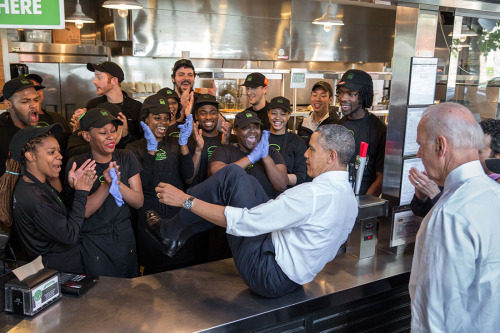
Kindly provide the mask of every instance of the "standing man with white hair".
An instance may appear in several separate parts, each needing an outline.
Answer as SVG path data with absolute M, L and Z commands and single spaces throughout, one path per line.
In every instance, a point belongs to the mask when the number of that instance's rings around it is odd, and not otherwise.
M 451 103 L 444 103 L 432 106 L 425 111 L 417 128 L 417 141 L 420 146 L 417 156 L 422 158 L 428 177 L 439 185 L 444 187 L 441 198 L 423 220 L 417 236 L 409 286 L 412 314 L 412 332 L 495 332 L 500 326 L 500 243 L 495 235 L 499 225 L 500 207 L 500 187 L 485 174 L 479 159 L 478 151 L 483 145 L 483 132 L 470 111 L 462 105 Z M 419 179 L 413 181 L 418 186 Z

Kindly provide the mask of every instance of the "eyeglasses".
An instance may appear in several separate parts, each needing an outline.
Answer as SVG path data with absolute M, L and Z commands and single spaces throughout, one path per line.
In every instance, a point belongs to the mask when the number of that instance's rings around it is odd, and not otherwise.
M 345 94 L 346 94 L 351 98 L 355 97 L 359 95 L 359 92 L 347 92 L 339 90 L 337 90 L 336 93 L 336 97 L 339 98 L 343 96 Z

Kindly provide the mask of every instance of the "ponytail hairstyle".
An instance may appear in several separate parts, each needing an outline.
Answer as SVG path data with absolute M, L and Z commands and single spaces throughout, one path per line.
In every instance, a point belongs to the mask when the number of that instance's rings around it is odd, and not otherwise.
M 21 152 L 21 161 L 19 162 L 10 157 L 8 159 L 5 166 L 7 171 L 0 177 L 0 220 L 5 226 L 10 227 L 13 223 L 12 204 L 12 200 L 14 189 L 21 172 L 21 167 L 25 165 L 25 153 L 34 151 L 37 144 L 41 143 L 44 138 L 52 136 L 48 133 L 32 139 L 24 146 Z

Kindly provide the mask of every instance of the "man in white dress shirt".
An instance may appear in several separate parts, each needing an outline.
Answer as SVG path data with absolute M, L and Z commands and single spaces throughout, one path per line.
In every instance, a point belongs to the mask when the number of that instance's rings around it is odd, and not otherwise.
M 412 314 L 412 332 L 498 332 L 500 325 L 500 243 L 497 236 L 500 223 L 500 186 L 486 175 L 479 161 L 478 151 L 483 145 L 483 132 L 471 113 L 466 107 L 452 103 L 443 103 L 428 108 L 424 113 L 417 129 L 417 141 L 420 146 L 417 156 L 422 158 L 428 177 L 444 188 L 440 199 L 423 220 L 417 236 L 409 286 Z
M 275 199 L 269 201 L 258 181 L 238 166 L 228 165 L 203 182 L 189 190 L 187 194 L 168 184 L 160 183 L 156 189 L 161 203 L 184 208 L 177 216 L 170 220 L 162 220 L 151 211 L 148 215 L 148 223 L 150 232 L 165 250 L 167 254 L 173 255 L 191 235 L 206 230 L 215 224 L 226 228 L 228 239 L 236 266 L 242 278 L 254 292 L 267 297 L 277 297 L 296 290 L 299 286 L 311 281 L 335 255 L 351 231 L 358 211 L 357 202 L 348 181 L 346 166 L 354 151 L 354 137 L 345 127 L 338 125 L 323 125 L 313 134 L 306 154 L 308 176 L 315 178 L 312 182 L 304 183 L 287 190 Z

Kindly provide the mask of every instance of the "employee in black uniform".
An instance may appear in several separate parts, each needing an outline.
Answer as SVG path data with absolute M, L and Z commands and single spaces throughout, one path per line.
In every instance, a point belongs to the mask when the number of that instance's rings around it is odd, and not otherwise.
M 87 199 L 85 217 L 85 222 L 82 228 L 80 242 L 87 274 L 121 277 L 134 277 L 138 275 L 138 266 L 135 240 L 131 222 L 129 206 L 136 209 L 141 208 L 144 200 L 140 176 L 142 168 L 139 162 L 132 152 L 125 150 L 116 150 L 115 145 L 117 138 L 117 126 L 122 125 L 122 121 L 112 116 L 105 108 L 95 108 L 87 111 L 80 120 L 80 125 L 83 137 L 90 143 L 91 151 L 81 155 L 71 158 L 68 165 L 76 163 L 79 168 L 88 158 L 95 160 L 98 179 L 94 184 Z
M 109 102 L 119 106 L 122 114 L 118 117 L 123 122 L 127 122 L 128 127 L 124 127 L 130 134 L 133 138 L 138 139 L 142 137 L 139 122 L 140 115 L 142 104 L 128 96 L 126 92 L 121 89 L 121 83 L 124 79 L 124 73 L 120 66 L 113 62 L 107 61 L 98 64 L 88 63 L 86 68 L 96 74 L 93 83 L 96 87 L 97 94 L 101 97 L 94 98 L 86 104 L 86 110 L 97 107 L 104 102 Z M 127 132 L 122 135 L 126 136 Z
M 385 124 L 377 117 L 366 110 L 372 106 L 373 98 L 373 84 L 371 76 L 367 73 L 361 70 L 352 69 L 345 72 L 337 86 L 337 97 L 344 117 L 340 120 L 339 124 L 343 125 L 354 134 L 356 145 L 355 157 L 359 155 L 360 143 L 364 142 L 368 143 L 367 159 L 359 194 L 380 195 L 382 190 L 383 174 L 387 128 Z M 353 157 L 350 163 L 355 163 L 357 158 Z
M 75 190 L 75 197 L 69 209 L 63 204 L 59 193 L 51 184 L 52 179 L 58 179 L 62 163 L 62 156 L 59 149 L 59 145 L 54 135 L 62 133 L 62 128 L 60 124 L 54 124 L 47 127 L 27 127 L 18 131 L 10 143 L 11 158 L 8 162 L 8 171 L 0 178 L 1 188 L 8 190 L 2 193 L 1 212 L 9 212 L 12 203 L 12 215 L 14 222 L 14 233 L 27 255 L 27 259 L 31 260 L 41 255 L 45 266 L 54 269 L 67 272 L 84 273 L 83 262 L 78 242 L 81 228 L 84 222 L 85 208 L 88 194 L 96 177 L 93 163 L 89 159 L 77 171 L 74 165 L 68 173 L 69 183 Z M 25 167 L 20 175 L 21 164 Z
M 43 86 L 34 86 L 32 82 L 23 77 L 18 77 L 6 82 L 2 89 L 2 95 L 0 99 L 6 105 L 7 112 L 0 114 L 0 174 L 3 174 L 5 170 L 5 163 L 8 158 L 9 152 L 9 143 L 17 131 L 28 126 L 38 125 L 40 105 L 40 97 L 36 91 L 43 89 Z
M 145 219 L 147 210 L 156 210 L 162 217 L 170 218 L 178 212 L 179 208 L 165 205 L 160 203 L 156 195 L 155 188 L 160 182 L 165 182 L 183 190 L 183 180 L 193 177 L 193 162 L 186 143 L 192 129 L 192 124 L 187 122 L 181 127 L 179 139 L 170 138 L 166 137 L 166 131 L 171 115 L 167 99 L 159 93 L 146 98 L 143 104 L 141 118 L 141 125 L 144 131 L 144 138 L 127 145 L 127 149 L 131 150 L 141 162 L 143 169 L 140 174 L 144 196 L 144 206 L 139 210 L 137 234 L 137 242 L 140 265 L 144 267 L 144 274 L 150 274 L 172 269 L 184 267 L 196 262 L 197 256 L 196 239 L 188 243 L 186 249 L 181 250 L 173 259 L 164 255 L 145 230 Z
M 177 119 L 178 122 L 183 122 L 187 116 L 186 110 L 189 102 L 194 103 L 198 96 L 198 93 L 194 91 L 194 83 L 196 74 L 194 66 L 190 59 L 181 59 L 176 61 L 172 69 L 172 73 L 171 77 L 174 88 L 175 91 L 180 98 L 181 109 L 180 110 Z
M 179 138 L 179 130 L 178 125 L 183 123 L 185 121 L 180 119 L 181 115 L 180 109 L 182 108 L 180 98 L 178 94 L 173 90 L 167 87 L 168 88 L 163 88 L 159 90 L 157 94 L 163 96 L 166 98 L 171 115 L 169 124 L 168 124 L 166 136 L 170 137 Z
M 208 176 L 208 167 L 209 161 L 215 149 L 223 144 L 228 144 L 231 134 L 231 126 L 228 122 L 224 122 L 221 126 L 221 132 L 217 130 L 219 119 L 219 114 L 218 103 L 214 95 L 206 94 L 200 94 L 195 102 L 193 119 L 195 120 L 193 132 L 188 143 L 193 160 L 194 166 L 194 174 L 192 179 L 188 180 L 189 186 L 193 186 L 205 180 Z
M 247 98 L 251 106 L 243 111 L 250 111 L 255 112 L 263 125 L 263 129 L 268 130 L 269 128 L 269 120 L 267 114 L 268 109 L 269 111 L 269 104 L 266 100 L 266 95 L 268 91 L 269 87 L 268 86 L 269 82 L 267 78 L 261 73 L 252 73 L 246 76 L 245 82 L 240 86 L 244 86 Z
M 212 175 L 229 164 L 236 164 L 258 180 L 269 198 L 275 198 L 287 188 L 288 181 L 286 165 L 284 159 L 273 147 L 269 147 L 269 131 L 261 131 L 262 123 L 254 112 L 250 111 L 242 111 L 236 115 L 234 122 L 236 136 L 238 143 L 232 144 L 226 144 L 216 148 L 211 158 L 209 165 L 209 175 Z
M 275 148 L 284 158 L 286 164 L 288 175 L 288 188 L 306 181 L 307 176 L 307 170 L 306 161 L 304 154 L 307 149 L 304 141 L 297 135 L 286 128 L 291 114 L 290 102 L 286 97 L 279 96 L 272 99 L 269 105 L 268 115 L 270 126 L 269 146 Z
M 320 126 L 328 124 L 336 124 L 340 121 L 335 111 L 330 112 L 330 105 L 333 100 L 333 90 L 331 85 L 325 81 L 318 81 L 313 85 L 310 98 L 313 111 L 299 123 L 297 130 L 297 134 L 304 140 L 307 145 L 313 132 Z

